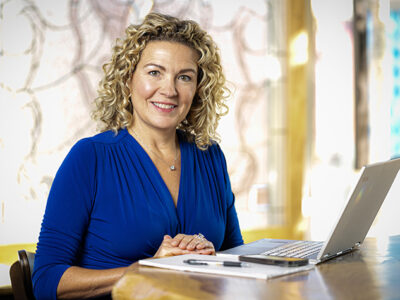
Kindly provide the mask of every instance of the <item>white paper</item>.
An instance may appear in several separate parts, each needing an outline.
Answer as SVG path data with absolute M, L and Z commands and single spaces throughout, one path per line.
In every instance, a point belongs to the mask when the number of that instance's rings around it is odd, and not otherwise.
M 185 260 L 192 259 L 205 260 L 212 260 L 219 261 L 228 260 L 222 257 L 214 256 L 209 256 L 193 254 L 189 254 L 185 255 L 175 256 L 170 257 L 153 259 L 155 258 L 139 260 L 139 264 L 142 265 L 163 268 L 184 271 L 198 272 L 202 273 L 226 275 L 255 278 L 264 279 L 269 279 L 295 273 L 312 269 L 315 265 L 310 265 L 298 267 L 284 267 L 251 263 L 247 263 L 250 267 L 231 267 L 215 265 L 192 265 L 182 262 Z M 234 261 L 238 261 L 238 258 L 233 257 L 228 259 Z

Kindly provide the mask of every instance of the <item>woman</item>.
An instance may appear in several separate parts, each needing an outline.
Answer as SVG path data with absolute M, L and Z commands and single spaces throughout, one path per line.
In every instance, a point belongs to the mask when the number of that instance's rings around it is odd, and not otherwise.
M 101 82 L 94 115 L 104 125 L 103 132 L 93 137 L 81 140 L 70 151 L 56 175 L 49 196 L 37 248 L 33 277 L 34 291 L 37 299 L 80 298 L 107 295 L 129 265 L 140 259 L 192 253 L 211 255 L 218 251 L 243 244 L 224 156 L 215 139 L 217 123 L 224 110 L 225 82 L 217 49 L 210 36 L 195 23 L 151 12 L 140 26 L 128 26 L 125 38 L 116 44 L 111 61 L 103 66 L 105 75 Z

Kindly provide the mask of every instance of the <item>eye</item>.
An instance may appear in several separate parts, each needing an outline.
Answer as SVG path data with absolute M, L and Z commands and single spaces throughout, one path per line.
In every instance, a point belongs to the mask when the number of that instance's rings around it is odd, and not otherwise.
M 154 77 L 159 75 L 160 73 L 160 72 L 156 70 L 151 70 L 153 71 L 149 71 L 148 73 L 150 76 L 154 76 Z
M 178 79 L 189 82 L 190 81 L 193 79 L 189 76 L 187 75 L 180 75 L 178 78 Z

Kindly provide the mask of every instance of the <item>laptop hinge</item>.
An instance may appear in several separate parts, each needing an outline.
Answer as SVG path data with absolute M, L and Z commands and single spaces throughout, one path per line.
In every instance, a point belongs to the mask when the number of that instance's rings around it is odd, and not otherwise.
M 329 254 L 329 253 L 325 255 L 321 258 L 321 261 L 325 261 L 333 258 L 350 252 L 358 248 L 361 244 L 361 242 L 356 242 L 354 246 L 345 250 L 339 252 L 335 254 Z

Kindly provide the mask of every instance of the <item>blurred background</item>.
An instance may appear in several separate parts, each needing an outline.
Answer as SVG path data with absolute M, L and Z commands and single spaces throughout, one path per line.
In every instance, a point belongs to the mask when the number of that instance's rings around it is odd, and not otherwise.
M 246 243 L 262 237 L 324 240 L 336 220 L 363 165 L 400 156 L 400 0 L 339 0 L 333 1 L 311 0 L 130 0 L 1 0 L 0 8 L 0 246 L 35 247 L 47 198 L 55 173 L 72 145 L 82 138 L 96 133 L 96 124 L 89 118 L 101 74 L 101 66 L 109 57 L 116 38 L 122 35 L 127 24 L 140 22 L 148 12 L 154 11 L 195 20 L 214 37 L 221 51 L 223 65 L 232 93 L 228 103 L 230 111 L 222 120 L 218 131 L 221 137 L 221 145 L 226 155 L 240 223 Z M 368 236 L 384 236 L 400 234 L 400 221 L 396 214 L 400 208 L 400 181 L 396 180 Z

